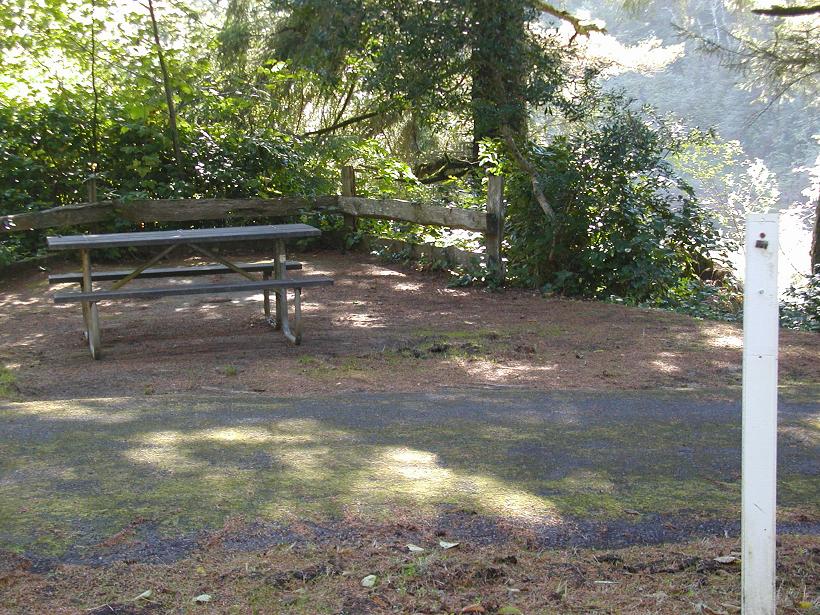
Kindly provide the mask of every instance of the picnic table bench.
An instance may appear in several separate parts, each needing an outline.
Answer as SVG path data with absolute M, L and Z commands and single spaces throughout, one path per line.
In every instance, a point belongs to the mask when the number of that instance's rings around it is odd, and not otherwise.
M 167 296 L 231 293 L 262 290 L 266 320 L 295 344 L 300 344 L 302 335 L 301 308 L 301 290 L 306 288 L 333 284 L 333 280 L 325 276 L 288 277 L 287 271 L 301 270 L 303 264 L 286 259 L 285 240 L 319 236 L 320 230 L 305 224 L 284 224 L 259 226 L 63 236 L 47 237 L 48 248 L 54 250 L 79 250 L 82 264 L 82 271 L 49 276 L 49 284 L 80 283 L 80 292 L 57 292 L 53 298 L 55 303 L 81 303 L 87 338 L 92 358 L 101 358 L 101 338 L 97 303 L 104 300 L 157 298 Z M 118 247 L 162 247 L 160 252 L 136 268 L 111 271 L 92 271 L 90 250 Z M 201 244 L 256 241 L 273 240 L 274 261 L 261 263 L 235 263 Z M 226 282 L 161 286 L 142 288 L 122 288 L 134 279 L 189 277 L 233 273 L 241 275 L 245 280 Z M 179 246 L 186 246 L 203 255 L 215 264 L 187 267 L 154 267 Z M 288 289 L 292 289 L 294 313 L 292 323 L 288 311 Z M 114 281 L 110 288 L 94 290 L 93 282 Z M 271 318 L 270 294 L 273 290 L 275 299 L 275 319 Z M 261 272 L 261 278 L 253 276 Z

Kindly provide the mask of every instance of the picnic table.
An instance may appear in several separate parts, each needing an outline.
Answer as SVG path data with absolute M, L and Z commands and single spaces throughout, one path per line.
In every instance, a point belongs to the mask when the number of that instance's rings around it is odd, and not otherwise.
M 49 284 L 80 283 L 80 292 L 61 292 L 54 295 L 54 303 L 80 302 L 91 356 L 97 360 L 101 355 L 101 338 L 97 302 L 105 300 L 157 298 L 167 296 L 226 293 L 262 290 L 264 299 L 264 311 L 266 320 L 295 344 L 300 344 L 302 334 L 301 311 L 301 292 L 303 288 L 334 284 L 333 280 L 325 276 L 288 277 L 288 270 L 302 269 L 301 263 L 286 260 L 285 241 L 320 236 L 320 230 L 305 224 L 282 224 L 257 226 L 56 236 L 46 238 L 50 250 L 79 250 L 83 271 L 49 276 Z M 91 252 L 96 248 L 160 248 L 157 254 L 137 267 L 114 271 L 92 271 Z M 233 261 L 205 246 L 250 241 L 273 241 L 273 261 L 262 263 L 241 263 Z M 170 285 L 145 288 L 123 288 L 134 279 L 186 277 L 232 273 L 242 276 L 244 280 L 199 284 Z M 180 246 L 186 246 L 204 256 L 213 264 L 204 266 L 154 267 L 163 259 Z M 288 289 L 293 289 L 294 320 L 289 319 Z M 109 288 L 94 289 L 93 282 L 113 281 Z M 271 289 L 275 299 L 275 319 L 271 319 L 270 296 Z

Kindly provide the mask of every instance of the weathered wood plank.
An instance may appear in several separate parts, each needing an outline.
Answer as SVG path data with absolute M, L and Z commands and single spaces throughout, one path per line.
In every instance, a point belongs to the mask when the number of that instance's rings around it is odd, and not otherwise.
M 0 234 L 18 231 L 84 225 L 122 218 L 134 222 L 177 222 L 220 219 L 235 217 L 275 217 L 296 215 L 309 211 L 346 214 L 352 216 L 397 220 L 420 224 L 463 229 L 483 233 L 487 227 L 487 214 L 481 211 L 447 207 L 390 199 L 373 199 L 351 196 L 321 196 L 317 197 L 281 197 L 270 199 L 188 199 L 172 200 L 108 201 L 59 207 L 37 212 L 0 216 Z
M 204 265 L 180 267 L 161 267 L 145 269 L 137 278 L 189 277 L 208 275 L 227 274 L 232 272 L 222 264 L 218 265 Z M 119 280 L 133 271 L 127 268 L 126 270 L 92 271 L 91 277 L 92 281 L 108 281 Z M 71 272 L 60 274 L 53 274 L 48 277 L 49 284 L 75 283 L 82 281 L 82 272 Z M 238 263 L 237 266 L 248 272 L 271 272 L 274 268 L 274 262 L 265 262 L 263 263 Z M 286 266 L 288 270 L 297 270 L 302 269 L 302 263 L 295 261 L 287 261 Z
M 37 229 L 89 224 L 102 222 L 113 219 L 116 215 L 111 202 L 102 202 L 63 206 L 35 212 L 28 212 L 19 214 L 0 216 L 0 234 Z
M 234 217 L 272 217 L 298 215 L 307 211 L 319 210 L 331 212 L 338 209 L 338 198 L 334 196 L 304 197 L 284 196 L 270 199 L 196 199 L 132 201 L 116 204 L 116 212 L 122 218 L 136 222 L 163 222 L 220 219 Z
M 301 214 L 307 211 L 319 210 L 331 213 L 339 210 L 337 196 L 301 197 L 292 196 L 267 199 L 202 199 L 110 201 L 63 206 L 40 211 L 0 216 L 0 234 L 28 230 L 91 224 L 117 219 L 124 219 L 134 222 L 167 222 L 221 219 L 236 217 L 281 217 Z
M 446 207 L 393 199 L 375 199 L 341 196 L 338 200 L 342 212 L 360 217 L 364 217 L 404 221 L 424 225 L 431 225 L 462 229 L 483 233 L 487 228 L 487 217 L 486 213 L 476 210 Z
M 171 230 L 172 231 L 149 231 L 95 235 L 91 234 L 85 235 L 58 236 L 48 237 L 47 242 L 49 249 L 56 250 L 147 246 L 170 245 L 193 243 L 205 243 L 273 239 L 294 239 L 321 236 L 321 232 L 314 227 L 304 224 L 286 224 L 282 225 L 262 225 L 258 226 Z
M 103 290 L 92 292 L 75 292 L 54 294 L 54 303 L 95 302 L 105 300 L 128 299 L 141 299 L 156 298 L 166 296 L 175 296 L 201 294 L 215 294 L 252 291 L 274 288 L 306 288 L 333 284 L 333 279 L 325 276 L 310 276 L 299 278 L 293 278 L 285 280 L 267 280 L 212 284 L 171 286 L 165 287 L 143 288 L 112 290 Z

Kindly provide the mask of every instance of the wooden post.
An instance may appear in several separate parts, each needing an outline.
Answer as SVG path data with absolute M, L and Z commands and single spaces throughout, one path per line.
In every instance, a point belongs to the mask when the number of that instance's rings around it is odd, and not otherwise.
M 275 289 L 276 297 L 275 311 L 276 319 L 274 326 L 274 330 L 281 330 L 283 327 L 287 318 L 287 288 Z M 274 261 L 275 279 L 284 281 L 287 277 L 285 244 L 283 240 L 277 239 L 275 243 Z
M 96 203 L 98 199 L 97 198 L 97 193 L 96 170 L 93 175 L 87 179 L 87 185 L 88 203 Z
M 502 176 L 488 175 L 487 215 L 487 229 L 485 235 L 485 241 L 488 267 L 495 272 L 496 280 L 499 285 L 503 285 L 505 280 L 505 267 L 502 256 L 502 244 L 505 215 L 504 186 L 504 180 Z
M 742 412 L 742 611 L 744 615 L 775 615 L 777 397 L 778 341 L 779 325 L 777 281 L 778 239 L 778 216 L 770 214 L 748 216 L 746 228 L 746 268 L 744 286 L 743 405 Z
M 101 358 L 101 338 L 97 304 L 96 302 L 82 302 L 83 314 L 86 326 L 87 338 L 91 355 L 95 360 Z M 89 250 L 84 249 L 80 251 L 81 257 L 83 278 L 82 287 L 82 292 L 92 292 L 92 282 L 90 256 Z
M 353 166 L 342 166 L 342 196 L 351 197 L 356 196 L 355 173 Z M 344 226 L 346 234 L 351 234 L 355 232 L 357 227 L 357 221 L 355 216 L 347 213 L 343 214 Z

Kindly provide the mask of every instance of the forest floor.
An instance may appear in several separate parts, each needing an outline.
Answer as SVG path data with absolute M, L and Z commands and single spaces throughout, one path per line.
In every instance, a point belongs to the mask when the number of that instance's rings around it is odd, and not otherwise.
M 46 272 L 23 272 L 0 282 L 0 361 L 14 373 L 21 397 L 42 399 L 212 391 L 239 391 L 294 396 L 363 391 L 427 391 L 442 387 L 481 386 L 543 390 L 588 389 L 595 390 L 681 388 L 700 390 L 739 388 L 741 378 L 742 327 L 733 324 L 694 319 L 666 311 L 542 296 L 534 291 L 512 289 L 494 293 L 481 288 L 448 288 L 448 274 L 417 271 L 366 256 L 323 252 L 295 256 L 306 263 L 304 273 L 331 275 L 336 285 L 306 291 L 304 344 L 295 348 L 263 322 L 261 295 L 169 297 L 165 299 L 101 304 L 104 361 L 89 362 L 79 305 L 53 305 Z M 780 385 L 803 390 L 820 382 L 816 334 L 781 331 Z M 76 270 L 76 263 L 53 266 L 56 272 Z M 157 285 L 157 280 L 137 280 L 134 287 Z
M 104 359 L 94 363 L 82 342 L 80 309 L 52 305 L 44 273 L 21 272 L 0 283 L 0 612 L 471 613 L 730 613 L 738 611 L 739 392 L 741 328 L 653 310 L 541 297 L 533 292 L 447 288 L 447 277 L 365 257 L 322 252 L 302 255 L 307 272 L 332 275 L 337 285 L 305 293 L 305 341 L 295 348 L 262 322 L 260 294 L 227 299 L 188 297 L 102 305 Z M 820 373 L 817 335 L 782 331 L 781 364 L 778 603 L 781 613 L 820 611 L 820 505 Z M 376 575 L 372 589 L 361 585 L 367 575 Z

